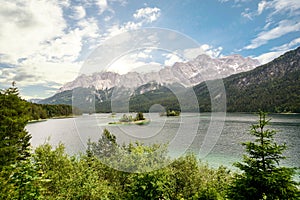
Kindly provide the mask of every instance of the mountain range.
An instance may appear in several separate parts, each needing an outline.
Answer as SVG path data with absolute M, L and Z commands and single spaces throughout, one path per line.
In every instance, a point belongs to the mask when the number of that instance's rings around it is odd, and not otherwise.
M 154 81 L 161 84 L 168 84 L 179 83 L 186 87 L 189 87 L 200 83 L 207 80 L 215 79 L 216 77 L 223 78 L 233 74 L 253 69 L 260 64 L 257 60 L 250 58 L 245 58 L 239 55 L 233 55 L 220 58 L 214 58 L 203 54 L 188 62 L 176 62 L 172 67 L 167 66 L 155 72 L 140 73 L 138 72 L 131 72 L 121 75 L 117 73 L 108 71 L 104 72 L 98 72 L 88 75 L 83 74 L 79 76 L 73 81 L 65 84 L 58 92 L 66 91 L 81 87 L 82 88 L 94 88 L 97 90 L 104 90 L 116 87 L 136 88 L 147 83 Z
M 87 101 L 95 105 L 94 110 L 100 112 L 111 112 L 111 101 L 129 101 L 129 110 L 147 112 L 155 104 L 159 104 L 168 109 L 180 110 L 183 106 L 185 111 L 195 111 L 195 105 L 179 105 L 179 102 L 171 88 L 175 88 L 178 93 L 184 97 L 189 98 L 193 92 L 196 94 L 199 105 L 200 111 L 211 111 L 211 99 L 216 97 L 217 93 L 208 90 L 207 85 L 212 84 L 219 80 L 223 81 L 226 93 L 227 105 L 227 111 L 234 112 L 254 112 L 260 109 L 271 112 L 300 112 L 300 48 L 297 48 L 264 65 L 258 66 L 258 61 L 248 58 L 244 58 L 238 55 L 234 55 L 221 58 L 211 58 L 205 55 L 201 55 L 189 62 L 183 63 L 176 63 L 171 67 L 166 67 L 157 72 L 153 72 L 144 74 L 133 72 L 124 75 L 120 75 L 113 72 L 95 73 L 89 76 L 83 74 L 73 81 L 64 85 L 57 94 L 49 98 L 38 102 L 45 104 L 72 104 L 72 96 L 74 106 L 74 94 L 79 94 L 88 98 L 76 98 L 77 105 L 85 111 L 90 110 L 85 105 Z M 118 111 L 126 111 L 121 106 Z M 120 103 L 117 105 L 125 105 Z

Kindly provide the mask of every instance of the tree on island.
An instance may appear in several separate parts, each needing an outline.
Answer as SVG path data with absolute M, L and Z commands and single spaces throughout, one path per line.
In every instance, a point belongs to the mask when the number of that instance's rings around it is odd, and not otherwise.
M 30 118 L 29 111 L 30 108 L 29 103 L 19 97 L 19 92 L 15 85 L 14 81 L 11 87 L 5 90 L 0 90 L 0 170 L 4 167 L 14 163 L 19 160 L 21 160 L 29 156 L 28 148 L 30 144 L 31 135 L 24 129 L 27 123 Z
M 139 112 L 136 114 L 135 121 L 145 120 L 144 116 L 142 112 Z
M 167 110 L 169 111 L 160 113 L 160 116 L 165 116 L 169 117 L 176 116 L 180 116 L 180 111 L 172 110 Z
M 122 122 L 131 122 L 145 120 L 144 116 L 142 112 L 138 112 L 136 115 L 136 117 L 134 118 L 130 115 L 126 116 L 128 115 L 124 114 L 123 115 L 119 121 Z
M 133 120 L 132 116 L 131 115 L 127 116 L 128 115 L 124 114 L 123 115 L 119 121 L 122 122 L 132 122 Z
M 258 124 L 253 124 L 249 133 L 255 137 L 254 142 L 246 142 L 242 144 L 246 147 L 247 156 L 244 154 L 243 163 L 239 162 L 234 165 L 244 172 L 238 175 L 234 181 L 229 191 L 229 195 L 230 199 L 247 199 L 251 200 L 266 199 L 299 199 L 299 191 L 297 188 L 297 183 L 293 181 L 293 176 L 295 173 L 295 168 L 279 167 L 279 161 L 286 158 L 282 154 L 286 148 L 286 144 L 279 145 L 275 142 L 273 137 L 277 132 L 274 130 L 264 129 L 269 123 L 270 119 L 266 119 L 266 113 L 260 111 Z

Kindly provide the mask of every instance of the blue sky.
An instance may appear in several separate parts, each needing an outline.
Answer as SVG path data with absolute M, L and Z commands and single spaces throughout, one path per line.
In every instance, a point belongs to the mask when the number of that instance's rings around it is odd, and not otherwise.
M 258 59 L 261 63 L 265 63 L 289 50 L 296 48 L 300 43 L 300 0 L 294 0 L 177 0 L 80 0 L 2 0 L 0 11 L 0 88 L 8 87 L 15 80 L 24 98 L 43 98 L 53 95 L 64 83 L 74 80 L 78 74 L 84 61 L 94 49 L 112 37 L 127 31 L 150 27 L 164 28 L 177 31 L 196 41 L 199 45 L 199 54 L 204 53 L 214 57 L 219 57 L 234 54 L 240 54 L 245 57 L 249 56 Z M 161 66 L 165 64 L 171 65 L 173 62 L 181 60 L 166 56 L 164 60 L 159 58 Z M 132 61 L 128 64 L 142 64 Z

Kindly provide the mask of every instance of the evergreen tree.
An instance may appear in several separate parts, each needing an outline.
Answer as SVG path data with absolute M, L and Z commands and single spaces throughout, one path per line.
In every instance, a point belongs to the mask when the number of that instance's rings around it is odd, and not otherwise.
M 274 130 L 265 129 L 266 125 L 268 125 L 270 120 L 266 118 L 266 114 L 260 111 L 258 124 L 254 124 L 251 129 L 250 134 L 254 136 L 255 138 L 254 142 L 247 142 L 242 144 L 246 147 L 247 156 L 244 154 L 243 163 L 238 162 L 234 165 L 243 171 L 235 180 L 230 190 L 229 195 L 230 199 L 251 199 L 255 200 L 262 199 L 299 199 L 299 191 L 296 186 L 296 182 L 292 180 L 295 170 L 294 168 L 280 167 L 278 162 L 282 159 L 285 159 L 283 152 L 286 148 L 286 144 L 279 145 L 275 142 L 273 137 L 277 132 Z
M 0 90 L 0 169 L 26 157 L 29 156 L 28 148 L 30 144 L 29 142 L 31 137 L 25 129 L 25 127 L 30 117 L 29 114 L 29 103 L 19 97 L 19 93 L 17 88 L 15 86 L 15 82 L 11 87 L 5 90 Z
M 112 134 L 106 129 L 104 129 L 104 130 L 101 137 L 99 138 L 97 143 L 95 142 L 88 141 L 88 145 L 87 154 L 90 156 L 95 155 L 93 156 L 97 156 L 101 158 L 105 157 L 109 157 L 113 155 L 116 151 L 118 147 L 117 141 L 116 140 L 116 136 Z
M 145 120 L 144 116 L 142 112 L 138 112 L 136 115 L 135 121 L 144 120 Z

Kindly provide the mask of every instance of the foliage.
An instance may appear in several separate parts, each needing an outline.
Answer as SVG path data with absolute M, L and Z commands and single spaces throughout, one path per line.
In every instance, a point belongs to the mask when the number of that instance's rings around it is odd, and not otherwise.
M 18 90 L 14 85 L 6 90 L 0 90 L 0 170 L 4 166 L 8 166 L 15 163 L 16 161 L 24 159 L 28 156 L 28 148 L 30 144 L 29 142 L 31 137 L 25 129 L 25 127 L 30 117 L 28 113 L 29 109 L 29 104 L 24 100 L 20 99 Z
M 119 121 L 122 122 L 130 122 L 134 121 L 134 120 L 131 115 L 127 116 L 128 115 L 124 114 L 123 115 Z
M 151 106 L 156 104 L 161 105 L 167 110 L 173 109 L 174 110 L 180 110 L 180 105 L 178 100 L 176 96 L 169 88 L 163 86 L 158 89 L 153 91 L 145 92 L 144 94 L 136 95 L 131 96 L 129 103 L 129 110 L 132 112 L 147 112 L 150 110 Z
M 45 199 L 99 199 L 101 196 L 101 199 L 108 199 L 108 196 L 111 190 L 107 182 L 98 176 L 98 172 L 96 170 L 96 166 L 87 159 L 83 157 L 79 159 L 67 155 L 64 150 L 64 147 L 61 143 L 56 149 L 52 150 L 51 145 L 47 144 L 39 147 L 35 150 L 34 158 L 39 165 L 39 169 L 44 172 L 44 177 L 51 181 L 43 182 L 43 187 L 47 189 L 44 192 Z
M 142 112 L 138 112 L 136 115 L 136 116 L 134 120 L 135 121 L 145 120 L 144 116 Z
M 269 123 L 270 119 L 266 119 L 266 114 L 260 111 L 258 124 L 252 125 L 250 134 L 254 136 L 255 138 L 254 142 L 247 142 L 242 144 L 246 147 L 247 155 L 244 156 L 243 163 L 235 163 L 236 166 L 243 171 L 243 174 L 237 176 L 229 193 L 230 199 L 295 199 L 299 199 L 299 191 L 296 186 L 296 184 L 292 179 L 293 175 L 295 172 L 293 168 L 281 167 L 279 165 L 279 161 L 285 158 L 282 154 L 286 148 L 285 144 L 279 145 L 275 142 L 273 137 L 277 132 L 274 130 L 264 129 Z
M 173 189 L 174 180 L 171 176 L 172 172 L 170 168 L 164 168 L 162 169 L 153 171 L 146 173 L 140 173 L 132 174 L 130 178 L 130 183 L 127 188 L 126 193 L 127 193 L 127 197 L 126 199 L 138 200 L 149 199 L 172 199 Z
M 116 137 L 112 134 L 105 128 L 102 135 L 97 142 L 88 141 L 87 155 L 90 157 L 94 157 L 99 158 L 106 163 L 108 163 L 112 166 L 117 169 L 122 169 L 123 171 L 136 172 L 143 172 L 147 171 L 164 166 L 168 163 L 167 151 L 165 145 L 161 145 L 155 144 L 148 146 L 142 144 L 138 142 L 134 143 L 125 144 L 121 146 L 117 144 Z
M 136 115 L 136 117 L 134 118 L 130 115 L 123 114 L 123 115 L 119 121 L 120 122 L 131 122 L 145 120 L 144 116 L 142 112 L 138 112 Z
M 231 80 L 229 79 L 225 82 L 226 86 L 226 91 L 228 99 L 228 111 L 233 112 L 239 111 L 248 112 L 252 112 L 259 109 L 265 110 L 271 112 L 283 113 L 290 112 L 300 113 L 300 78 L 300 69 L 299 71 L 287 73 L 283 76 L 278 78 L 274 78 L 271 80 L 267 80 L 262 83 L 250 84 L 245 88 L 240 88 L 235 84 L 235 80 Z
M 68 105 L 58 104 L 60 105 L 54 105 L 42 104 L 41 106 L 43 110 L 45 110 L 46 113 L 48 118 L 59 117 L 64 116 L 68 116 L 72 115 L 72 106 Z
M 36 120 L 49 118 L 48 117 L 46 110 L 43 109 L 41 105 L 32 103 L 30 105 L 30 110 L 31 116 L 30 120 Z
M 43 174 L 38 168 L 37 163 L 33 162 L 32 158 L 27 158 L 16 163 L 11 165 L 1 172 L 0 177 L 1 184 L 0 189 L 0 198 L 3 199 L 43 199 L 43 193 L 44 189 L 42 183 L 47 180 L 43 178 Z
M 96 156 L 100 152 L 95 148 L 89 148 L 87 154 L 92 163 L 98 163 L 99 175 L 104 177 L 110 184 L 114 186 L 117 193 L 111 193 L 111 197 L 126 199 L 190 199 L 194 198 L 199 199 L 221 199 L 225 198 L 227 186 L 231 180 L 231 173 L 226 168 L 222 167 L 216 170 L 210 168 L 206 165 L 200 163 L 194 155 L 189 155 L 173 160 L 167 156 L 166 146 L 156 144 L 147 146 L 137 142 L 122 146 L 116 145 L 114 136 L 110 134 L 108 142 L 106 137 L 101 137 L 98 142 L 92 145 L 101 146 L 109 150 L 110 146 L 103 145 L 104 140 L 109 143 L 113 140 L 114 148 L 114 156 L 102 157 Z M 107 135 L 108 130 L 104 130 L 103 135 Z M 107 164 L 113 168 L 108 167 L 103 164 Z M 136 173 L 127 173 L 126 171 L 131 172 Z
M 95 142 L 91 142 L 91 140 L 88 141 L 88 143 L 87 154 L 90 156 L 96 156 L 101 158 L 104 157 L 109 157 L 115 154 L 117 150 L 119 147 L 116 140 L 116 136 L 115 136 L 112 134 L 106 129 L 104 129 L 104 130 L 101 137 L 99 138 L 97 143 Z
M 224 167 L 213 169 L 198 160 L 195 155 L 189 154 L 176 159 L 172 159 L 168 157 L 166 145 L 157 144 L 147 145 L 137 142 L 120 146 L 115 136 L 105 129 L 97 142 L 88 142 L 87 154 L 71 156 L 66 153 L 64 145 L 60 143 L 55 149 L 49 144 L 38 146 L 32 154 L 28 152 L 27 142 L 23 151 L 17 151 L 13 148 L 9 148 L 8 154 L 14 156 L 0 171 L 0 199 L 104 199 L 179 199 L 218 199 L 299 199 L 299 191 L 292 179 L 294 168 L 278 167 L 279 161 L 284 158 L 281 153 L 286 149 L 286 145 L 279 145 L 275 143 L 273 137 L 276 132 L 272 130 L 265 130 L 265 126 L 269 123 L 264 113 L 260 112 L 259 124 L 252 126 L 251 133 L 256 139 L 252 142 L 243 143 L 248 154 L 244 158 L 244 162 L 235 164 L 244 172 L 240 174 L 234 174 Z M 29 104 L 18 97 L 17 90 L 13 88 L 0 93 L 0 101 L 4 106 L 0 110 L 5 115 L 0 117 L 8 122 L 17 122 L 11 128 L 14 132 L 7 131 L 6 123 L 0 123 L 1 134 L 25 133 L 24 128 L 29 117 L 21 110 L 13 106 L 12 102 L 22 107 L 25 111 L 29 112 Z M 0 157 L 3 160 L 8 158 Z
M 160 116 L 168 116 L 166 117 L 175 116 L 180 116 L 180 111 L 170 110 L 169 110 L 165 113 L 160 113 Z
M 173 185 L 174 189 L 174 193 L 172 199 L 225 199 L 227 187 L 231 181 L 231 174 L 229 170 L 222 166 L 217 169 L 213 169 L 209 168 L 207 164 L 201 163 L 193 154 L 189 154 L 185 156 L 177 159 L 172 162 L 171 167 L 173 172 L 172 179 L 176 181 Z
M 37 120 L 51 118 L 59 117 L 63 117 L 72 115 L 72 106 L 68 105 L 56 105 L 38 104 L 30 103 L 30 120 Z

